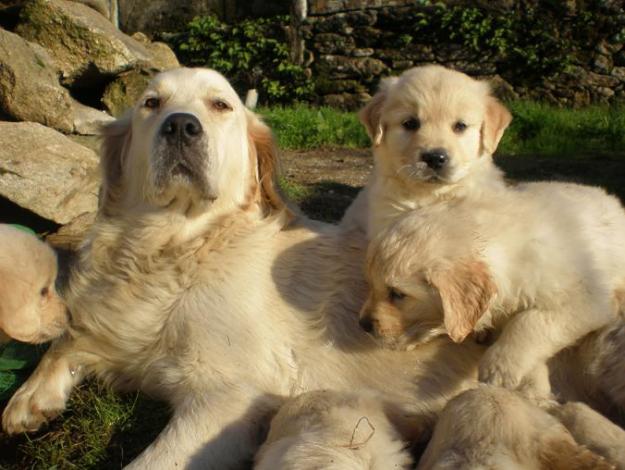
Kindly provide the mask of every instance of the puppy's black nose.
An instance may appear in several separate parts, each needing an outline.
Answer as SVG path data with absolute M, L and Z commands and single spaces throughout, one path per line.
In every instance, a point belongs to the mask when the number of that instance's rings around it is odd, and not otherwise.
M 370 317 L 364 317 L 359 320 L 359 324 L 362 329 L 368 333 L 371 333 L 373 330 L 373 323 Z
M 439 170 L 444 166 L 448 159 L 448 155 L 446 151 L 440 148 L 435 148 L 422 153 L 421 156 L 422 160 L 426 163 L 428 167 L 435 170 Z
M 199 138 L 203 132 L 202 126 L 199 120 L 194 115 L 187 113 L 175 113 L 168 116 L 163 123 L 160 130 L 160 134 L 169 140 L 182 141 L 186 143 L 191 143 Z

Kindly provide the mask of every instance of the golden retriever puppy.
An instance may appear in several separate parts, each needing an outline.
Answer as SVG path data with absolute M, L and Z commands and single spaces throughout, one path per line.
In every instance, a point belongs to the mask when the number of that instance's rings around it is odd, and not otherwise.
M 266 441 L 257 453 L 255 470 L 379 470 L 412 468 L 413 462 L 404 442 L 387 417 L 379 399 L 345 393 L 338 393 L 330 391 L 317 391 L 305 393 L 287 401 L 272 420 L 269 434 Z
M 370 240 L 377 233 L 403 213 L 436 203 L 479 194 L 502 187 L 503 179 L 491 157 L 512 117 L 507 109 L 492 96 L 487 82 L 473 79 L 462 73 L 436 65 L 429 65 L 409 69 L 400 76 L 384 79 L 378 92 L 360 113 L 360 118 L 372 140 L 375 166 L 369 182 L 345 216 L 343 224 L 355 223 L 366 227 Z
M 427 341 L 434 336 L 446 333 L 454 342 L 461 342 L 471 333 L 493 329 L 499 336 L 480 361 L 479 376 L 482 381 L 515 389 L 527 375 L 544 368 L 546 361 L 587 334 L 612 322 L 625 307 L 620 293 L 625 285 L 625 212 L 618 200 L 600 189 L 571 184 L 533 183 L 498 191 L 496 198 L 485 197 L 435 206 L 407 214 L 373 240 L 369 250 L 367 273 L 372 290 L 361 313 L 361 325 L 379 336 L 385 344 L 393 346 Z
M 525 470 L 582 470 L 617 469 L 614 464 L 580 444 L 557 419 L 514 392 L 497 387 L 484 386 L 465 392 L 450 401 L 443 411 L 436 425 L 433 436 L 418 464 L 418 470 L 465 470 L 488 469 Z M 603 417 L 605 423 L 611 424 Z
M 252 458 L 259 444 L 260 431 L 277 407 L 275 399 L 321 389 L 365 393 L 395 405 L 388 419 L 409 422 L 402 430 L 406 438 L 419 432 L 453 395 L 476 384 L 476 366 L 483 347 L 468 343 L 457 345 L 443 337 L 409 354 L 377 348 L 373 339 L 358 327 L 358 313 L 366 289 L 362 269 L 366 241 L 362 234 L 290 216 L 275 187 L 276 154 L 270 131 L 257 116 L 245 108 L 226 79 L 213 70 L 177 69 L 158 75 L 129 115 L 106 128 L 101 165 L 103 180 L 100 213 L 81 247 L 68 282 L 66 299 L 73 315 L 69 334 L 53 344 L 29 380 L 17 391 L 3 412 L 3 428 L 11 433 L 38 428 L 47 418 L 61 412 L 74 385 L 89 373 L 121 388 L 140 389 L 170 402 L 174 415 L 159 436 L 129 467 L 235 469 Z
M 43 343 L 61 335 L 68 326 L 68 314 L 66 308 L 55 289 L 55 282 L 57 275 L 57 259 L 55 253 L 49 246 L 32 235 L 9 225 L 0 224 L 0 341 L 3 336 L 30 343 Z
M 548 412 L 558 419 L 567 429 L 576 441 L 596 453 L 603 456 L 610 462 L 615 464 L 617 469 L 625 470 L 625 430 L 615 424 L 585 404 L 578 402 L 570 402 L 562 405 L 556 404 Z

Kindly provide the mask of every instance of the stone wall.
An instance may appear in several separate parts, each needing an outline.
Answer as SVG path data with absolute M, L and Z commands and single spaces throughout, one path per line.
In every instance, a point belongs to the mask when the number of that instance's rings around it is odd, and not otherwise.
M 603 30 L 598 23 L 596 32 L 588 25 L 593 37 L 581 47 L 574 45 L 571 50 L 572 60 L 563 70 L 542 76 L 528 75 L 525 64 L 513 64 L 505 54 L 472 48 L 452 37 L 436 40 L 429 35 L 419 36 L 414 26 L 436 8 L 427 1 L 336 0 L 308 0 L 306 17 L 294 18 L 295 43 L 294 52 L 298 60 L 309 69 L 316 81 L 320 103 L 348 108 L 360 107 L 375 90 L 381 77 L 398 73 L 410 67 L 428 63 L 439 63 L 475 76 L 491 78 L 499 94 L 506 98 L 531 98 L 564 105 L 582 106 L 592 103 L 609 103 L 625 101 L 625 12 L 621 1 L 602 1 L 589 21 L 604 18 L 610 21 L 610 28 Z M 545 12 L 546 21 L 551 21 L 555 34 L 569 35 L 575 40 L 575 28 L 589 13 L 583 9 L 591 2 L 568 0 L 541 2 L 499 0 L 486 2 L 472 1 L 446 1 L 447 7 L 468 7 L 486 9 L 493 15 L 509 15 L 524 8 L 534 8 L 541 15 L 541 8 L 551 8 Z M 559 11 L 545 5 L 559 4 Z

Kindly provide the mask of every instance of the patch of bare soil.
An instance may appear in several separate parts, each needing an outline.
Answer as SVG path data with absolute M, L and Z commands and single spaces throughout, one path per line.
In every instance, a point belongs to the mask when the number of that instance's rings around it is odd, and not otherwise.
M 305 187 L 308 191 L 308 195 L 299 202 L 303 211 L 312 218 L 329 221 L 338 221 L 357 193 L 366 183 L 373 166 L 373 160 L 369 149 L 320 149 L 309 151 L 285 151 L 281 152 L 282 174 L 288 181 L 296 183 Z

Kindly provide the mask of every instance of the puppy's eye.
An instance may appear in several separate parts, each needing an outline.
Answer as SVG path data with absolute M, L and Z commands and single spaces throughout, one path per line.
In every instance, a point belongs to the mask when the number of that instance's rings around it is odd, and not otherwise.
M 392 302 L 399 301 L 405 298 L 406 294 L 398 290 L 393 288 L 389 288 L 389 300 Z
M 160 104 L 160 99 L 155 97 L 148 97 L 144 102 L 144 107 L 148 108 L 149 109 L 155 109 L 159 108 Z
M 452 127 L 454 132 L 457 133 L 463 133 L 467 128 L 468 127 L 466 123 L 460 120 L 456 122 L 455 122 L 453 126 Z
M 420 121 L 416 118 L 412 117 L 405 120 L 401 124 L 403 128 L 409 131 L 415 131 L 419 129 L 420 127 Z
M 230 110 L 232 109 L 230 105 L 225 101 L 223 100 L 217 99 L 212 102 L 212 107 L 218 111 L 225 111 Z
M 48 296 L 49 292 L 49 288 L 46 286 L 41 289 L 40 292 L 41 297 L 45 297 Z

